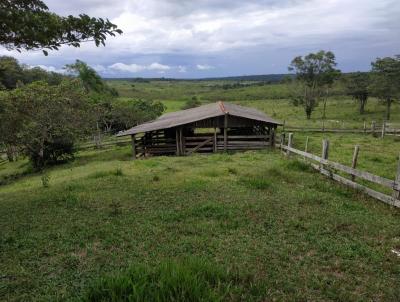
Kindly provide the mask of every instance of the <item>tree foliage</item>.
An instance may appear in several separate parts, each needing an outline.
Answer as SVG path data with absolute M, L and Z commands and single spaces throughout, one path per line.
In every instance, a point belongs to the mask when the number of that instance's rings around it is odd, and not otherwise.
M 329 51 L 322 51 L 322 50 L 316 53 L 311 53 L 303 57 L 299 56 L 293 59 L 288 69 L 296 73 L 296 79 L 302 86 L 302 91 L 297 98 L 300 99 L 300 103 L 304 106 L 307 118 L 310 119 L 311 115 L 318 103 L 320 99 L 326 92 L 326 88 L 332 85 L 335 79 L 340 75 L 340 71 L 335 68 L 337 64 L 335 60 L 335 55 Z
M 370 88 L 373 95 L 377 97 L 383 101 L 386 106 L 386 119 L 389 120 L 390 118 L 391 104 L 396 100 L 400 100 L 400 55 L 393 57 L 378 58 L 375 62 L 372 62 L 372 83 Z
M 343 81 L 345 85 L 346 94 L 352 96 L 359 104 L 359 113 L 364 115 L 365 111 L 365 107 L 369 96 L 369 87 L 371 83 L 371 78 L 369 73 L 361 72 L 357 72 L 346 75 Z
M 51 85 L 58 85 L 67 76 L 54 72 L 49 72 L 39 67 L 32 67 L 25 65 L 19 63 L 15 58 L 7 56 L 0 56 L 0 89 L 13 89 L 24 84 L 28 84 L 37 81 L 44 81 Z
M 0 137 L 2 144 L 20 147 L 29 157 L 35 168 L 40 169 L 47 165 L 72 156 L 74 143 L 88 131 L 93 124 L 86 95 L 79 82 L 75 80 L 67 80 L 56 86 L 51 86 L 44 82 L 37 82 L 0 94 L 0 108 L 4 108 L 0 113 L 2 121 L 0 129 Z
M 111 109 L 109 113 L 109 121 L 114 132 L 128 129 L 141 123 L 151 120 L 153 120 L 159 116 L 165 111 L 165 107 L 162 103 L 157 101 L 137 100 L 124 100 L 122 101 L 116 101 L 111 105 Z
M 105 44 L 106 36 L 114 36 L 123 32 L 107 19 L 97 18 L 91 17 L 85 14 L 80 14 L 78 17 L 72 16 L 63 17 L 51 12 L 43 1 L 39 0 L 0 0 L 0 44 L 9 49 L 15 49 L 19 51 L 23 49 L 27 50 L 42 49 L 45 55 L 47 55 L 46 49 L 51 50 L 57 50 L 63 45 L 67 45 L 75 47 L 80 47 L 80 42 L 93 41 L 97 46 Z
M 191 99 L 187 100 L 182 108 L 183 109 L 188 109 L 197 107 L 201 106 L 201 103 L 198 97 L 197 96 L 193 96 Z

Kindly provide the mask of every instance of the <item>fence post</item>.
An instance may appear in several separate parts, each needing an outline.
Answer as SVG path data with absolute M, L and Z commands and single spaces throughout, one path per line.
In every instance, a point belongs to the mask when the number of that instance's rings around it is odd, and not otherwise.
M 305 151 L 303 151 L 307 153 L 308 151 L 308 149 L 309 138 L 307 135 L 306 140 L 305 147 Z
M 384 138 L 385 137 L 386 129 L 386 122 L 384 119 L 382 126 L 381 138 Z
M 400 155 L 399 157 L 398 165 L 397 167 L 397 171 L 396 175 L 394 188 L 393 197 L 394 198 L 398 200 L 400 199 L 400 190 L 399 192 L 400 186 Z
M 292 147 L 293 133 L 289 133 L 288 140 L 288 148 L 290 148 Z M 289 156 L 290 156 L 290 151 L 291 150 L 287 149 L 287 151 L 286 155 Z
M 271 128 L 270 133 L 270 146 L 272 149 L 275 145 L 275 128 Z
M 372 121 L 371 126 L 371 130 L 372 136 L 375 136 L 375 130 L 376 126 L 375 128 L 376 122 L 374 121 Z
M 352 162 L 352 168 L 355 169 L 356 169 L 358 156 L 359 152 L 359 147 L 357 144 L 354 149 L 353 157 Z M 353 182 L 354 180 L 355 182 L 355 177 L 353 174 L 351 177 Z
M 322 132 L 325 132 L 325 121 L 323 118 L 322 123 Z
M 366 132 L 366 121 L 364 121 L 363 129 L 364 131 L 364 135 Z
M 285 143 L 285 134 L 284 131 L 281 135 L 281 139 L 280 144 L 281 152 L 283 149 L 283 147 Z
M 308 152 L 308 148 L 309 138 L 307 135 L 306 139 L 304 152 L 307 153 Z M 305 155 L 304 157 L 304 161 L 306 159 Z
M 283 126 L 282 124 L 283 128 L 282 126 L 282 132 L 285 132 L 285 125 L 286 121 L 284 119 L 283 121 Z
M 326 159 L 328 159 L 329 151 L 329 140 L 325 139 L 322 142 L 322 159 L 328 160 Z M 320 168 L 321 170 L 325 167 L 324 166 L 321 162 Z

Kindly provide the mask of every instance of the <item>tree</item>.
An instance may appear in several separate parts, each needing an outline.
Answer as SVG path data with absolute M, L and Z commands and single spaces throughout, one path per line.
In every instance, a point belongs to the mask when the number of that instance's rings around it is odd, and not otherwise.
M 73 148 L 75 141 L 88 132 L 89 128 L 93 123 L 90 114 L 90 106 L 84 91 L 79 82 L 75 80 L 67 80 L 56 86 L 50 86 L 44 82 L 36 82 L 7 92 L 3 92 L 0 96 L 0 104 L 7 108 L 6 112 L 9 116 L 6 123 L 2 125 L 2 134 L 7 133 L 11 143 L 21 147 L 28 156 L 36 169 L 42 169 L 45 165 L 69 158 L 73 155 Z M 3 136 L 0 137 L 4 140 Z
M 165 110 L 165 106 L 160 102 L 148 101 L 138 99 L 140 100 L 131 100 L 115 101 L 112 106 L 110 117 L 111 118 L 114 131 L 118 131 L 125 130 L 132 127 L 144 122 L 151 120 L 153 120 L 162 114 Z
M 197 96 L 193 96 L 191 99 L 187 100 L 182 108 L 183 109 L 188 109 L 198 107 L 202 104 L 201 103 L 198 97 Z
M 108 19 L 96 18 L 91 17 L 85 14 L 81 14 L 77 17 L 71 16 L 63 17 L 51 12 L 43 1 L 39 0 L 0 0 L 0 45 L 4 46 L 8 49 L 15 49 L 19 51 L 23 49 L 27 50 L 42 49 L 44 54 L 47 55 L 46 49 L 51 50 L 58 50 L 60 46 L 65 45 L 76 47 L 80 47 L 80 42 L 93 41 L 98 47 L 100 44 L 104 45 L 107 35 L 112 36 L 123 33 L 115 24 L 111 23 Z
M 23 70 L 16 59 L 12 57 L 6 56 L 1 56 L 0 59 L 0 88 L 7 89 L 13 89 L 17 87 L 18 82 L 23 80 Z
M 369 88 L 371 81 L 369 73 L 361 72 L 358 72 L 347 75 L 344 79 L 344 83 L 347 95 L 348 94 L 359 103 L 359 113 L 364 115 L 365 111 L 365 106 L 366 106 L 369 94 Z
M 300 56 L 293 59 L 288 69 L 296 73 L 296 80 L 302 85 L 302 95 L 298 97 L 303 105 L 304 106 L 307 119 L 310 119 L 312 114 L 320 99 L 340 73 L 340 71 L 334 68 L 336 67 L 335 55 L 331 52 L 320 51 L 316 53 L 311 53 L 304 57 Z
M 65 67 L 66 70 L 76 75 L 81 80 L 86 92 L 91 93 L 94 98 L 104 96 L 110 97 L 111 96 L 118 96 L 118 92 L 115 89 L 108 86 L 97 73 L 96 71 L 84 62 L 79 60 L 75 60 L 77 61 L 73 64 L 67 64 Z
M 400 55 L 398 55 L 393 58 L 389 57 L 376 59 L 376 61 L 371 63 L 372 65 L 372 83 L 370 88 L 373 95 L 377 97 L 383 101 L 386 106 L 386 120 L 390 120 L 391 106 L 394 101 L 400 99 Z

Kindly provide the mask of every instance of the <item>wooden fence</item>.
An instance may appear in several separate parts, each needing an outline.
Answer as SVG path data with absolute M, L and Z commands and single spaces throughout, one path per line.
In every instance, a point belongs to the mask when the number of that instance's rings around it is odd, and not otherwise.
M 323 140 L 322 145 L 322 153 L 321 157 L 307 152 L 308 144 L 308 137 L 306 141 L 305 150 L 303 151 L 293 148 L 293 133 L 289 133 L 287 145 L 285 145 L 285 135 L 281 135 L 281 140 L 279 144 L 276 144 L 288 157 L 294 154 L 301 156 L 304 160 L 310 160 L 317 163 L 310 162 L 311 166 L 322 174 L 327 176 L 332 179 L 350 187 L 361 191 L 374 198 L 396 207 L 400 207 L 400 159 L 398 166 L 395 180 L 388 179 L 368 172 L 356 169 L 359 147 L 355 145 L 353 157 L 352 167 L 347 166 L 330 160 L 328 159 L 329 149 L 329 140 Z M 376 191 L 364 185 L 355 182 L 356 177 L 392 189 L 393 193 L 392 196 Z M 350 175 L 351 179 L 346 178 L 335 173 L 337 171 L 343 172 Z
M 286 125 L 285 121 L 283 121 L 283 127 L 282 132 L 312 132 L 335 133 L 346 133 L 367 134 L 371 134 L 375 136 L 379 136 L 383 138 L 384 136 L 389 135 L 396 136 L 400 136 L 400 125 L 384 121 L 380 123 L 373 121 L 369 124 L 365 122 L 357 127 L 351 128 L 344 128 L 344 123 L 341 123 L 342 127 L 338 128 L 328 128 L 322 121 L 321 127 L 308 127 L 306 126 L 302 127 Z

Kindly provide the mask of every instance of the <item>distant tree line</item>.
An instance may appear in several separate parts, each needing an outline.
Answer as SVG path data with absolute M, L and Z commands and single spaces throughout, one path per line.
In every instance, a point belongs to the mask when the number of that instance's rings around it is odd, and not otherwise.
M 391 107 L 392 103 L 400 100 L 400 56 L 382 58 L 378 58 L 370 64 L 373 66 L 370 72 L 359 72 L 342 75 L 340 70 L 336 69 L 336 59 L 334 54 L 329 51 L 320 51 L 316 53 L 311 53 L 305 56 L 299 56 L 293 59 L 289 67 L 289 71 L 294 72 L 296 77 L 287 79 L 285 83 L 290 84 L 292 101 L 295 106 L 303 105 L 307 119 L 310 119 L 313 112 L 320 102 L 323 102 L 323 118 L 326 118 L 326 101 L 335 82 L 341 81 L 344 85 L 346 94 L 353 97 L 359 103 L 359 113 L 364 115 L 366 106 L 369 96 L 377 97 L 386 107 L 386 112 L 385 116 L 386 120 L 390 120 Z

